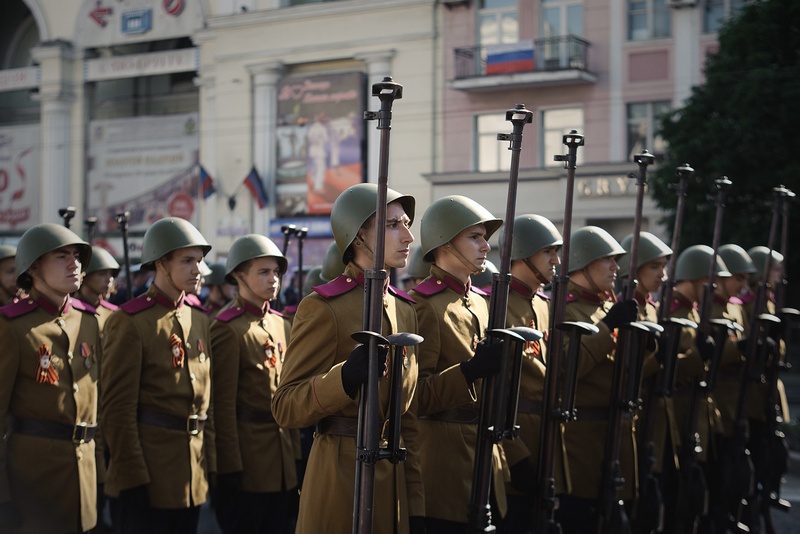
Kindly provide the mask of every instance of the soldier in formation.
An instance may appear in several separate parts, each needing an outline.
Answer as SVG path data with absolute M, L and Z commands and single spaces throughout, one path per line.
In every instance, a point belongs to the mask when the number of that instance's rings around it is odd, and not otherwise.
M 4 244 L 0 246 L 0 306 L 10 302 L 16 297 L 18 289 L 16 282 L 17 276 L 15 261 L 17 247 Z

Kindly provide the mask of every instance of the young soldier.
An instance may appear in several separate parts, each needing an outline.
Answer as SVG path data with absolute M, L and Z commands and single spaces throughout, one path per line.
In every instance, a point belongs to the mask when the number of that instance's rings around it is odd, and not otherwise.
M 70 296 L 80 285 L 82 267 L 88 264 L 91 251 L 90 246 L 65 227 L 53 224 L 42 224 L 26 231 L 20 239 L 16 259 L 17 285 L 29 293 L 28 297 L 0 309 L 0 339 L 3 349 L 0 365 L 0 461 L 0 524 L 2 531 L 37 534 L 87 532 L 95 527 L 97 518 L 97 480 L 94 437 L 97 429 L 99 332 L 93 309 Z
M 120 270 L 120 266 L 110 253 L 101 247 L 92 246 L 92 255 L 79 290 L 75 295 L 80 300 L 96 309 L 99 326 L 102 334 L 105 323 L 109 317 L 118 307 L 107 300 L 114 291 L 114 281 Z
M 290 433 L 277 425 L 269 407 L 272 396 L 277 387 L 287 343 L 283 316 L 270 308 L 270 303 L 277 295 L 281 275 L 286 271 L 287 261 L 275 244 L 264 236 L 251 234 L 238 238 L 232 245 L 227 258 L 225 278 L 238 287 L 238 296 L 224 309 L 218 313 L 211 327 L 212 363 L 214 390 L 214 408 L 217 460 L 217 483 L 215 491 L 216 516 L 224 533 L 284 534 L 285 530 L 290 491 L 297 486 L 293 445 Z
M 565 533 L 596 531 L 598 524 L 600 491 L 603 473 L 603 464 L 616 348 L 617 330 L 620 326 L 637 320 L 637 306 L 634 300 L 614 302 L 613 292 L 618 269 L 617 258 L 626 252 L 619 243 L 603 229 L 595 226 L 586 226 L 575 231 L 572 236 L 569 262 L 570 272 L 565 320 L 592 323 L 601 330 L 597 335 L 582 336 L 578 368 L 575 401 L 578 419 L 566 425 L 563 432 L 570 479 L 568 493 L 561 496 L 557 518 Z M 636 455 L 631 418 L 624 418 L 621 427 L 621 473 L 626 483 L 619 491 L 619 497 L 629 503 L 634 499 L 636 482 Z
M 211 247 L 195 227 L 181 218 L 164 218 L 155 223 L 145 232 L 142 254 L 143 268 L 156 269 L 155 279 L 144 294 L 124 304 L 107 320 L 104 335 L 104 358 L 101 377 L 104 434 L 111 454 L 106 489 L 108 495 L 118 497 L 115 530 L 124 533 L 157 532 L 196 533 L 200 506 L 208 497 L 207 474 L 215 471 L 214 443 L 209 410 L 211 373 L 209 319 L 200 309 L 194 308 L 183 298 L 195 289 L 200 273 L 200 263 Z
M 429 274 L 430 266 L 424 261 L 420 244 L 411 247 L 410 257 L 406 274 L 403 280 L 404 287 L 406 291 L 409 291 L 424 280 Z
M 503 222 L 474 200 L 453 194 L 433 202 L 422 217 L 422 248 L 425 261 L 432 264 L 429 277 L 412 291 L 423 341 L 420 346 L 420 370 L 417 392 L 420 427 L 422 471 L 425 485 L 427 531 L 439 533 L 464 532 L 469 519 L 469 507 L 478 423 L 480 379 L 494 375 L 499 371 L 502 343 L 480 343 L 489 325 L 489 311 L 485 293 L 471 286 L 470 276 L 483 270 L 490 247 L 487 241 Z M 498 525 L 507 511 L 500 448 L 494 447 L 493 522 Z
M 562 236 L 551 221 L 539 215 L 526 214 L 515 217 L 510 257 L 512 278 L 510 283 L 506 323 L 507 327 L 524 326 L 536 329 L 547 335 L 550 323 L 549 298 L 542 291 L 543 285 L 551 283 L 560 262 L 559 252 L 563 242 Z M 511 485 L 507 488 L 509 511 L 505 526 L 511 532 L 525 533 L 533 531 L 532 501 L 536 491 L 542 404 L 547 357 L 547 348 L 545 340 L 529 342 L 524 349 L 517 421 L 520 427 L 520 434 L 517 439 L 504 441 L 503 446 L 511 474 Z M 565 477 L 562 454 L 557 454 L 554 472 L 557 493 L 563 493 Z M 499 243 L 504 243 L 504 228 Z
M 9 245 L 0 245 L 0 306 L 11 302 L 16 296 L 18 288 L 16 284 L 17 274 L 15 265 L 16 247 Z
M 236 297 L 236 286 L 230 283 L 226 278 L 226 265 L 216 263 L 208 266 L 211 272 L 204 279 L 204 286 L 208 292 L 200 292 L 203 296 L 203 307 L 206 309 L 209 316 L 213 317 L 232 300 Z
M 300 499 L 297 533 L 348 533 L 352 531 L 358 401 L 359 387 L 367 381 L 368 351 L 366 346 L 356 344 L 350 335 L 363 329 L 364 270 L 372 267 L 375 232 L 385 231 L 385 265 L 387 269 L 405 267 L 413 237 L 409 229 L 414 217 L 414 198 L 388 189 L 385 228 L 375 227 L 377 185 L 359 184 L 344 191 L 333 203 L 331 220 L 335 241 L 345 265 L 344 273 L 302 300 L 294 317 L 290 343 L 285 358 L 280 384 L 272 399 L 273 413 L 279 425 L 289 428 L 302 428 L 316 423 L 317 431 L 309 456 Z M 373 533 L 380 534 L 419 532 L 424 503 L 412 402 L 417 376 L 416 354 L 410 346 L 403 360 L 402 395 L 402 433 L 408 453 L 406 461 L 395 465 L 382 460 L 375 465 Z M 382 335 L 417 331 L 417 319 L 409 297 L 387 283 L 383 301 Z M 389 403 L 391 372 L 379 385 L 381 413 L 386 413 Z M 391 369 L 391 354 L 387 368 Z

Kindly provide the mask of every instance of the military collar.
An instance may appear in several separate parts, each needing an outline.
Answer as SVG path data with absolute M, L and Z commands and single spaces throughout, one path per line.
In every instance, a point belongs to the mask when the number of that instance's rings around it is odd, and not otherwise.
M 72 299 L 68 295 L 63 306 L 58 306 L 43 295 L 37 291 L 32 289 L 27 300 L 33 300 L 37 305 L 40 308 L 52 316 L 55 317 L 67 314 L 71 310 Z
M 182 292 L 177 302 L 174 302 L 168 297 L 153 283 L 150 286 L 147 291 L 147 295 L 151 297 L 155 302 L 170 310 L 174 310 L 182 308 L 184 303 L 185 294 Z
M 643 307 L 647 304 L 654 305 L 655 307 L 656 303 L 648 293 L 646 297 L 637 291 L 634 294 L 634 298 L 639 306 Z
M 365 287 L 365 277 L 364 272 L 356 263 L 350 262 L 345 268 L 344 274 L 349 277 L 352 277 L 362 288 Z M 387 277 L 384 283 L 383 292 L 385 295 L 389 288 L 389 283 L 388 272 Z
M 684 295 L 679 292 L 675 291 L 673 294 L 673 302 L 671 307 L 671 311 L 675 311 L 682 308 L 689 309 L 697 309 L 697 305 L 691 301 Z
M 263 306 L 259 307 L 256 305 L 245 299 L 240 296 L 236 296 L 236 306 L 243 308 L 247 312 L 257 317 L 262 317 L 266 316 L 270 309 L 269 302 L 265 302 Z
M 473 289 L 471 285 L 471 280 L 468 280 L 466 284 L 465 284 L 458 280 L 449 273 L 435 265 L 431 266 L 431 275 L 439 279 L 448 287 L 454 291 L 460 296 L 464 297 L 468 296 L 471 289 Z
M 754 300 L 755 298 L 755 294 L 752 290 L 747 290 L 746 292 L 740 295 L 739 294 L 739 298 L 743 304 L 748 304 Z
M 719 295 L 715 293 L 713 296 L 712 302 L 716 305 L 723 307 L 727 306 L 728 301 Z
M 581 299 L 592 303 L 599 304 L 609 300 L 609 295 L 605 294 L 605 298 L 601 298 L 601 295 L 592 292 L 574 283 L 570 283 L 568 289 L 568 295 L 573 295 L 575 299 Z
M 528 286 L 520 280 L 512 276 L 509 287 L 514 291 L 521 295 L 527 299 L 533 298 L 535 292 Z

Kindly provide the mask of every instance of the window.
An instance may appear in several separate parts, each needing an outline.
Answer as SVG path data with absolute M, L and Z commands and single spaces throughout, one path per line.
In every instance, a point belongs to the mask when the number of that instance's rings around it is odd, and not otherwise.
M 519 38 L 517 4 L 517 0 L 481 0 L 478 15 L 478 39 L 480 45 L 504 44 L 517 42 Z
M 667 145 L 657 132 L 659 117 L 670 111 L 671 105 L 669 100 L 649 103 L 632 103 L 627 105 L 628 145 L 628 156 L 627 161 L 632 161 L 633 156 L 647 149 L 654 155 L 664 154 Z
M 703 29 L 705 33 L 716 33 L 727 20 L 736 14 L 747 3 L 746 0 L 707 0 L 704 4 L 703 23 Z
M 653 39 L 666 38 L 671 35 L 671 14 L 670 9 L 665 0 L 628 0 L 628 39 L 632 41 L 640 41 Z
M 583 5 L 582 0 L 543 0 L 541 21 L 540 36 L 545 39 L 542 49 L 538 53 L 545 69 L 552 68 L 564 68 L 571 64 L 573 59 L 576 54 L 574 50 L 568 50 L 570 43 L 567 36 L 583 36 Z
M 579 108 L 561 108 L 542 111 L 542 136 L 543 142 L 542 161 L 543 167 L 550 167 L 563 165 L 563 163 L 554 161 L 554 155 L 562 155 L 567 152 L 567 148 L 563 143 L 563 136 L 574 129 L 583 134 L 583 110 Z M 581 164 L 583 159 L 582 150 L 577 151 L 577 164 Z
M 510 171 L 511 157 L 507 143 L 497 140 L 497 133 L 511 133 L 511 123 L 505 120 L 505 112 L 498 112 L 493 114 L 478 115 L 476 119 L 477 171 L 482 172 Z

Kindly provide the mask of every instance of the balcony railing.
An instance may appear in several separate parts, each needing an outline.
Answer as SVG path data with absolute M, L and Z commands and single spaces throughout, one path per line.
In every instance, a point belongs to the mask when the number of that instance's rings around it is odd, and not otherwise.
M 454 49 L 456 80 L 496 75 L 535 72 L 576 71 L 586 71 L 588 42 L 574 35 L 569 35 L 498 45 L 487 45 Z

